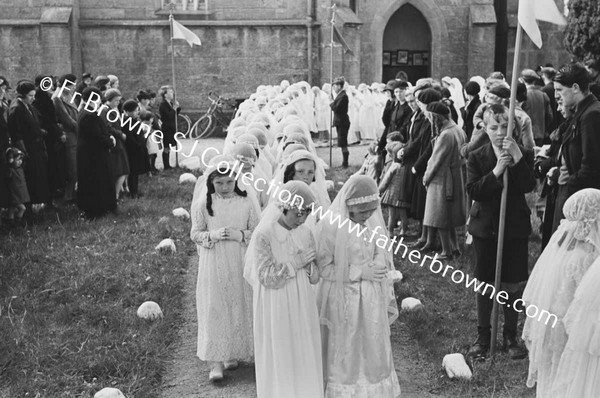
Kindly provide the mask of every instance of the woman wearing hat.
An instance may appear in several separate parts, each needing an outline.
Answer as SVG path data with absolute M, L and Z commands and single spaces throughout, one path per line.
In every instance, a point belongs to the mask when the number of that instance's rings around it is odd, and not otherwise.
M 350 127 L 350 120 L 348 114 L 349 99 L 344 89 L 345 81 L 343 77 L 339 77 L 332 83 L 332 94 L 335 96 L 330 106 L 334 114 L 332 126 L 336 128 L 338 145 L 341 148 L 343 159 L 342 167 L 347 168 L 348 166 L 349 153 L 347 140 Z
M 35 95 L 35 84 L 30 81 L 20 81 L 16 88 L 18 96 L 9 109 L 8 125 L 13 145 L 18 147 L 25 155 L 25 174 L 31 201 L 29 205 L 37 203 L 51 203 L 51 196 L 47 172 L 47 164 L 48 160 L 44 138 L 48 133 L 41 129 L 38 111 L 32 105 Z
M 128 155 L 126 149 L 126 135 L 122 130 L 120 120 L 122 115 L 118 110 L 118 106 L 122 98 L 120 91 L 116 89 L 108 89 L 104 95 L 105 103 L 106 107 L 101 108 L 100 116 L 107 125 L 109 132 L 115 139 L 116 143 L 115 147 L 111 151 L 111 167 L 113 179 L 115 182 L 115 193 L 118 200 L 122 192 L 128 192 L 127 183 L 127 177 L 130 173 L 130 169 Z M 113 122 L 107 119 L 107 111 L 116 112 L 119 114 L 119 118 Z M 115 119 L 111 114 L 111 120 Z
M 111 171 L 111 158 L 110 151 L 115 147 L 116 141 L 109 131 L 106 122 L 96 113 L 81 111 L 78 118 L 77 169 L 78 179 L 77 204 L 87 218 L 95 218 L 115 209 L 117 204 L 113 175 Z M 82 100 L 85 104 L 94 92 L 98 97 L 101 93 L 98 87 L 87 87 L 83 93 Z
M 8 127 L 6 118 L 8 107 L 5 103 L 5 93 L 10 87 L 8 81 L 2 76 L 0 76 L 0 208 L 5 208 L 9 207 L 8 182 L 6 178 L 8 170 L 8 164 L 5 152 L 10 146 L 10 140 Z
M 383 91 L 387 97 L 387 101 L 385 104 L 381 118 L 384 126 L 383 132 L 379 139 L 377 152 L 379 156 L 378 162 L 376 164 L 376 170 L 377 180 L 378 182 L 383 169 L 385 163 L 387 139 L 387 135 L 389 131 L 392 113 L 396 104 L 396 101 L 394 97 L 394 92 L 398 84 L 397 80 L 389 80 L 387 83 Z
M 359 235 L 355 227 L 366 229 L 368 236 L 377 236 L 378 240 L 387 237 L 386 228 L 381 211 L 377 185 L 372 178 L 362 175 L 353 175 L 345 183 L 330 208 L 333 215 L 347 221 L 349 225 L 340 227 L 327 216 L 317 224 L 317 261 L 322 279 L 318 287 L 317 300 L 320 313 L 325 391 L 326 397 L 374 397 L 391 398 L 400 396 L 400 388 L 393 361 L 390 337 L 390 325 L 398 318 L 398 309 L 391 280 L 387 276 L 389 271 L 394 269 L 392 253 L 378 245 L 372 240 Z
M 438 259 L 443 260 L 453 259 L 453 255 L 460 255 L 455 229 L 466 224 L 466 202 L 462 169 L 464 161 L 459 152 L 461 146 L 465 143 L 466 137 L 465 132 L 452 121 L 449 108 L 443 102 L 432 102 L 427 107 L 425 113 L 431 124 L 433 132 L 433 150 L 423 177 L 423 184 L 427 190 L 424 218 L 423 225 L 439 232 L 442 248 L 442 252 Z

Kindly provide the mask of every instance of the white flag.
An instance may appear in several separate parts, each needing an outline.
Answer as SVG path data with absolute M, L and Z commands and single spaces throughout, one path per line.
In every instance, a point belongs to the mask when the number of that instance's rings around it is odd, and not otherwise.
M 518 20 L 523 29 L 538 48 L 542 48 L 542 37 L 536 20 L 539 20 L 552 23 L 559 25 L 565 25 L 566 21 L 563 15 L 558 9 L 554 0 L 519 0 Z
M 201 41 L 200 41 L 199 37 L 190 30 L 178 22 L 172 19 L 173 27 L 173 35 L 172 39 L 183 39 L 187 41 L 192 48 L 194 44 L 201 45 Z

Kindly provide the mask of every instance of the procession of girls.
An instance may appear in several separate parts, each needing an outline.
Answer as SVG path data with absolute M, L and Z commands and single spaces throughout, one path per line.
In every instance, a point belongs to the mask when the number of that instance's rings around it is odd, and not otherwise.
M 243 103 L 229 128 L 222 154 L 213 158 L 193 191 L 191 239 L 197 244 L 199 260 L 197 288 L 198 334 L 197 357 L 210 363 L 210 381 L 222 381 L 225 371 L 236 369 L 239 361 L 255 363 L 257 397 L 399 397 L 400 388 L 393 361 L 389 327 L 399 316 L 390 273 L 394 268 L 392 253 L 357 235 L 355 225 L 386 235 L 394 232 L 382 217 L 380 194 L 384 203 L 410 211 L 410 200 L 385 196 L 386 186 L 377 185 L 376 161 L 366 163 L 363 172 L 350 177 L 330 204 L 325 179 L 325 164 L 317 155 L 310 132 L 318 132 L 316 99 L 312 113 L 304 102 L 312 91 L 308 85 L 283 83 L 279 86 L 260 87 L 251 99 Z M 504 255 L 502 282 L 512 304 L 504 309 L 504 346 L 514 360 L 528 355 L 517 340 L 517 300 L 527 279 L 527 237 L 531 229 L 524 195 L 535 187 L 532 150 L 522 145 L 527 137 L 518 127 L 514 139 L 506 136 L 508 107 L 489 101 L 474 119 L 488 139 L 475 148 L 469 148 L 464 132 L 453 121 L 452 103 L 426 88 L 418 94 L 420 110 L 429 123 L 434 140 L 429 144 L 430 157 L 423 175 L 412 177 L 419 162 L 394 167 L 393 172 L 424 184 L 427 193 L 421 192 L 423 244 L 432 244 L 438 230 L 448 261 L 457 249 L 454 228 L 465 224 L 466 213 L 463 151 L 470 150 L 466 187 L 474 202 L 469 230 L 474 236 L 476 278 L 493 284 L 495 259 L 488 255 L 495 241 L 488 236 L 502 186 L 497 180 L 507 169 L 510 183 L 507 224 L 512 252 Z M 600 390 L 597 374 L 600 357 L 593 286 L 600 278 L 600 262 L 596 260 L 600 246 L 600 191 L 583 189 L 564 204 L 564 221 L 539 260 L 523 297 L 526 303 L 536 303 L 546 311 L 560 304 L 556 311 L 565 325 L 548 338 L 549 326 L 528 318 L 523 335 L 531 357 L 529 386 L 538 382 L 538 396 L 591 396 Z M 468 354 L 483 357 L 489 348 L 490 300 L 477 294 L 478 338 Z M 405 145 L 402 152 L 385 133 L 382 138 L 392 158 L 416 156 Z M 345 228 L 327 217 L 316 219 L 316 206 L 348 221 Z M 251 182 L 261 178 L 278 188 L 269 194 Z M 572 271 L 561 271 L 558 260 L 569 258 Z M 241 164 L 246 178 L 234 178 Z M 547 284 L 563 288 L 554 296 Z M 399 212 L 404 228 L 406 214 Z M 337 96 L 341 87 L 332 88 Z

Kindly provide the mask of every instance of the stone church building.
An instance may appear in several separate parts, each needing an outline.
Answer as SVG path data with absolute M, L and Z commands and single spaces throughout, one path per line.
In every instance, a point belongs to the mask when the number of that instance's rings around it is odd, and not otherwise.
M 335 24 L 351 52 L 336 44 L 331 50 L 331 0 L 175 0 L 173 14 L 175 19 L 194 32 L 202 40 L 202 46 L 190 47 L 184 40 L 175 40 L 174 48 L 177 92 L 184 109 L 197 110 L 205 107 L 206 93 L 214 90 L 226 96 L 237 98 L 247 97 L 259 84 L 277 84 L 283 79 L 291 81 L 305 80 L 316 86 L 329 81 L 332 65 L 334 75 L 344 75 L 351 84 L 379 82 L 393 78 L 398 71 L 404 70 L 412 82 L 421 77 L 457 77 L 463 81 L 474 75 L 486 76 L 493 70 L 510 71 L 515 37 L 517 0 L 336 0 Z M 154 88 L 171 83 L 171 53 L 169 20 L 170 0 L 0 0 L 0 75 L 6 76 L 11 83 L 43 73 L 59 75 L 67 72 L 118 75 L 125 96 L 132 96 L 139 88 Z M 562 43 L 561 28 L 541 23 L 545 47 L 538 51 L 525 35 L 521 66 L 534 67 L 548 63 L 559 66 L 570 58 Z M 562 9 L 562 0 L 556 0 Z

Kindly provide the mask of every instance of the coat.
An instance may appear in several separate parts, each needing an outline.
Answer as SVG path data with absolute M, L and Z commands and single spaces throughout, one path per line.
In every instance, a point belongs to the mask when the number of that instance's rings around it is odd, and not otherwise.
M 138 135 L 138 128 L 141 122 L 132 129 L 130 129 L 130 123 L 126 123 L 122 128 L 122 132 L 126 135 L 125 145 L 129 164 L 130 175 L 139 175 L 147 173 L 149 171 L 148 167 L 149 163 L 148 158 L 148 153 L 146 147 L 146 142 L 144 135 L 145 129 L 140 130 Z
M 78 114 L 77 107 L 70 101 L 66 101 L 59 97 L 55 97 L 52 99 L 55 109 L 57 122 L 61 125 L 64 132 L 65 132 L 66 138 L 65 147 L 77 147 L 77 120 Z
M 469 233 L 475 237 L 486 239 L 492 239 L 497 238 L 500 214 L 501 195 L 503 187 L 503 178 L 496 178 L 492 171 L 496 165 L 497 159 L 491 142 L 470 153 L 467 164 L 467 181 L 466 188 L 469 195 L 474 202 L 469 212 L 470 218 L 468 229 Z M 512 239 L 521 238 L 526 238 L 531 234 L 530 210 L 525 198 L 525 194 L 532 191 L 536 185 L 536 181 L 533 171 L 533 151 L 520 147 L 523 156 L 517 164 L 508 168 L 508 183 L 506 213 L 505 236 Z
M 9 203 L 8 180 L 9 167 L 5 156 L 6 152 L 10 145 L 10 140 L 7 122 L 5 118 L 5 112 L 4 103 L 0 101 L 0 208 L 4 208 L 8 207 Z
M 51 201 L 51 196 L 47 171 L 48 158 L 44 138 L 40 124 L 37 110 L 32 106 L 26 106 L 21 100 L 15 100 L 9 109 L 8 126 L 13 145 L 18 147 L 26 153 L 24 165 L 25 174 L 30 197 L 32 203 L 47 203 Z
M 466 140 L 466 136 L 463 130 L 454 123 L 440 132 L 439 136 L 434 141 L 432 154 L 427 164 L 427 168 L 423 177 L 423 183 L 427 188 L 427 192 L 423 225 L 437 228 L 448 229 L 464 226 L 466 222 L 466 201 L 462 168 L 464 161 L 460 154 L 459 149 Z
M 97 114 L 82 110 L 78 117 L 78 129 L 79 133 L 77 147 L 77 171 L 78 179 L 77 202 L 79 208 L 90 216 L 98 216 L 116 208 L 116 199 L 115 186 L 110 166 L 111 158 L 110 150 L 114 147 L 106 122 Z
M 382 121 L 384 125 L 384 130 L 379 140 L 378 145 L 377 153 L 385 158 L 386 152 L 385 146 L 386 146 L 387 135 L 390 130 L 389 129 L 390 126 L 392 113 L 395 105 L 395 100 L 389 99 L 386 103 L 383 112 L 382 117 Z
M 412 115 L 412 111 L 410 107 L 406 101 L 402 105 L 398 102 L 392 111 L 389 129 L 389 132 L 393 132 L 396 131 L 400 132 L 405 142 L 408 140 L 408 130 L 410 127 L 410 122 Z
M 481 100 L 480 102 L 479 96 L 475 96 L 465 107 L 463 117 L 464 123 L 464 127 L 467 137 L 467 141 L 470 141 L 472 134 L 474 130 L 474 117 L 475 113 L 481 105 Z
M 600 189 L 600 135 L 598 129 L 600 125 L 600 102 L 595 98 L 593 94 L 588 94 L 578 105 L 575 113 L 571 121 L 570 127 L 564 135 L 561 150 L 570 176 L 567 184 L 569 196 L 578 191 L 585 188 L 593 188 Z
M 537 87 L 529 87 L 527 90 L 527 100 L 523 105 L 523 109 L 531 117 L 534 139 L 539 140 L 544 139 L 552 130 L 548 131 L 551 126 L 552 128 L 553 116 L 550 100 L 546 94 Z
M 348 114 L 349 99 L 345 91 L 341 91 L 335 98 L 330 105 L 333 112 L 333 122 L 332 126 L 337 127 L 348 130 L 350 126 L 350 120 Z

